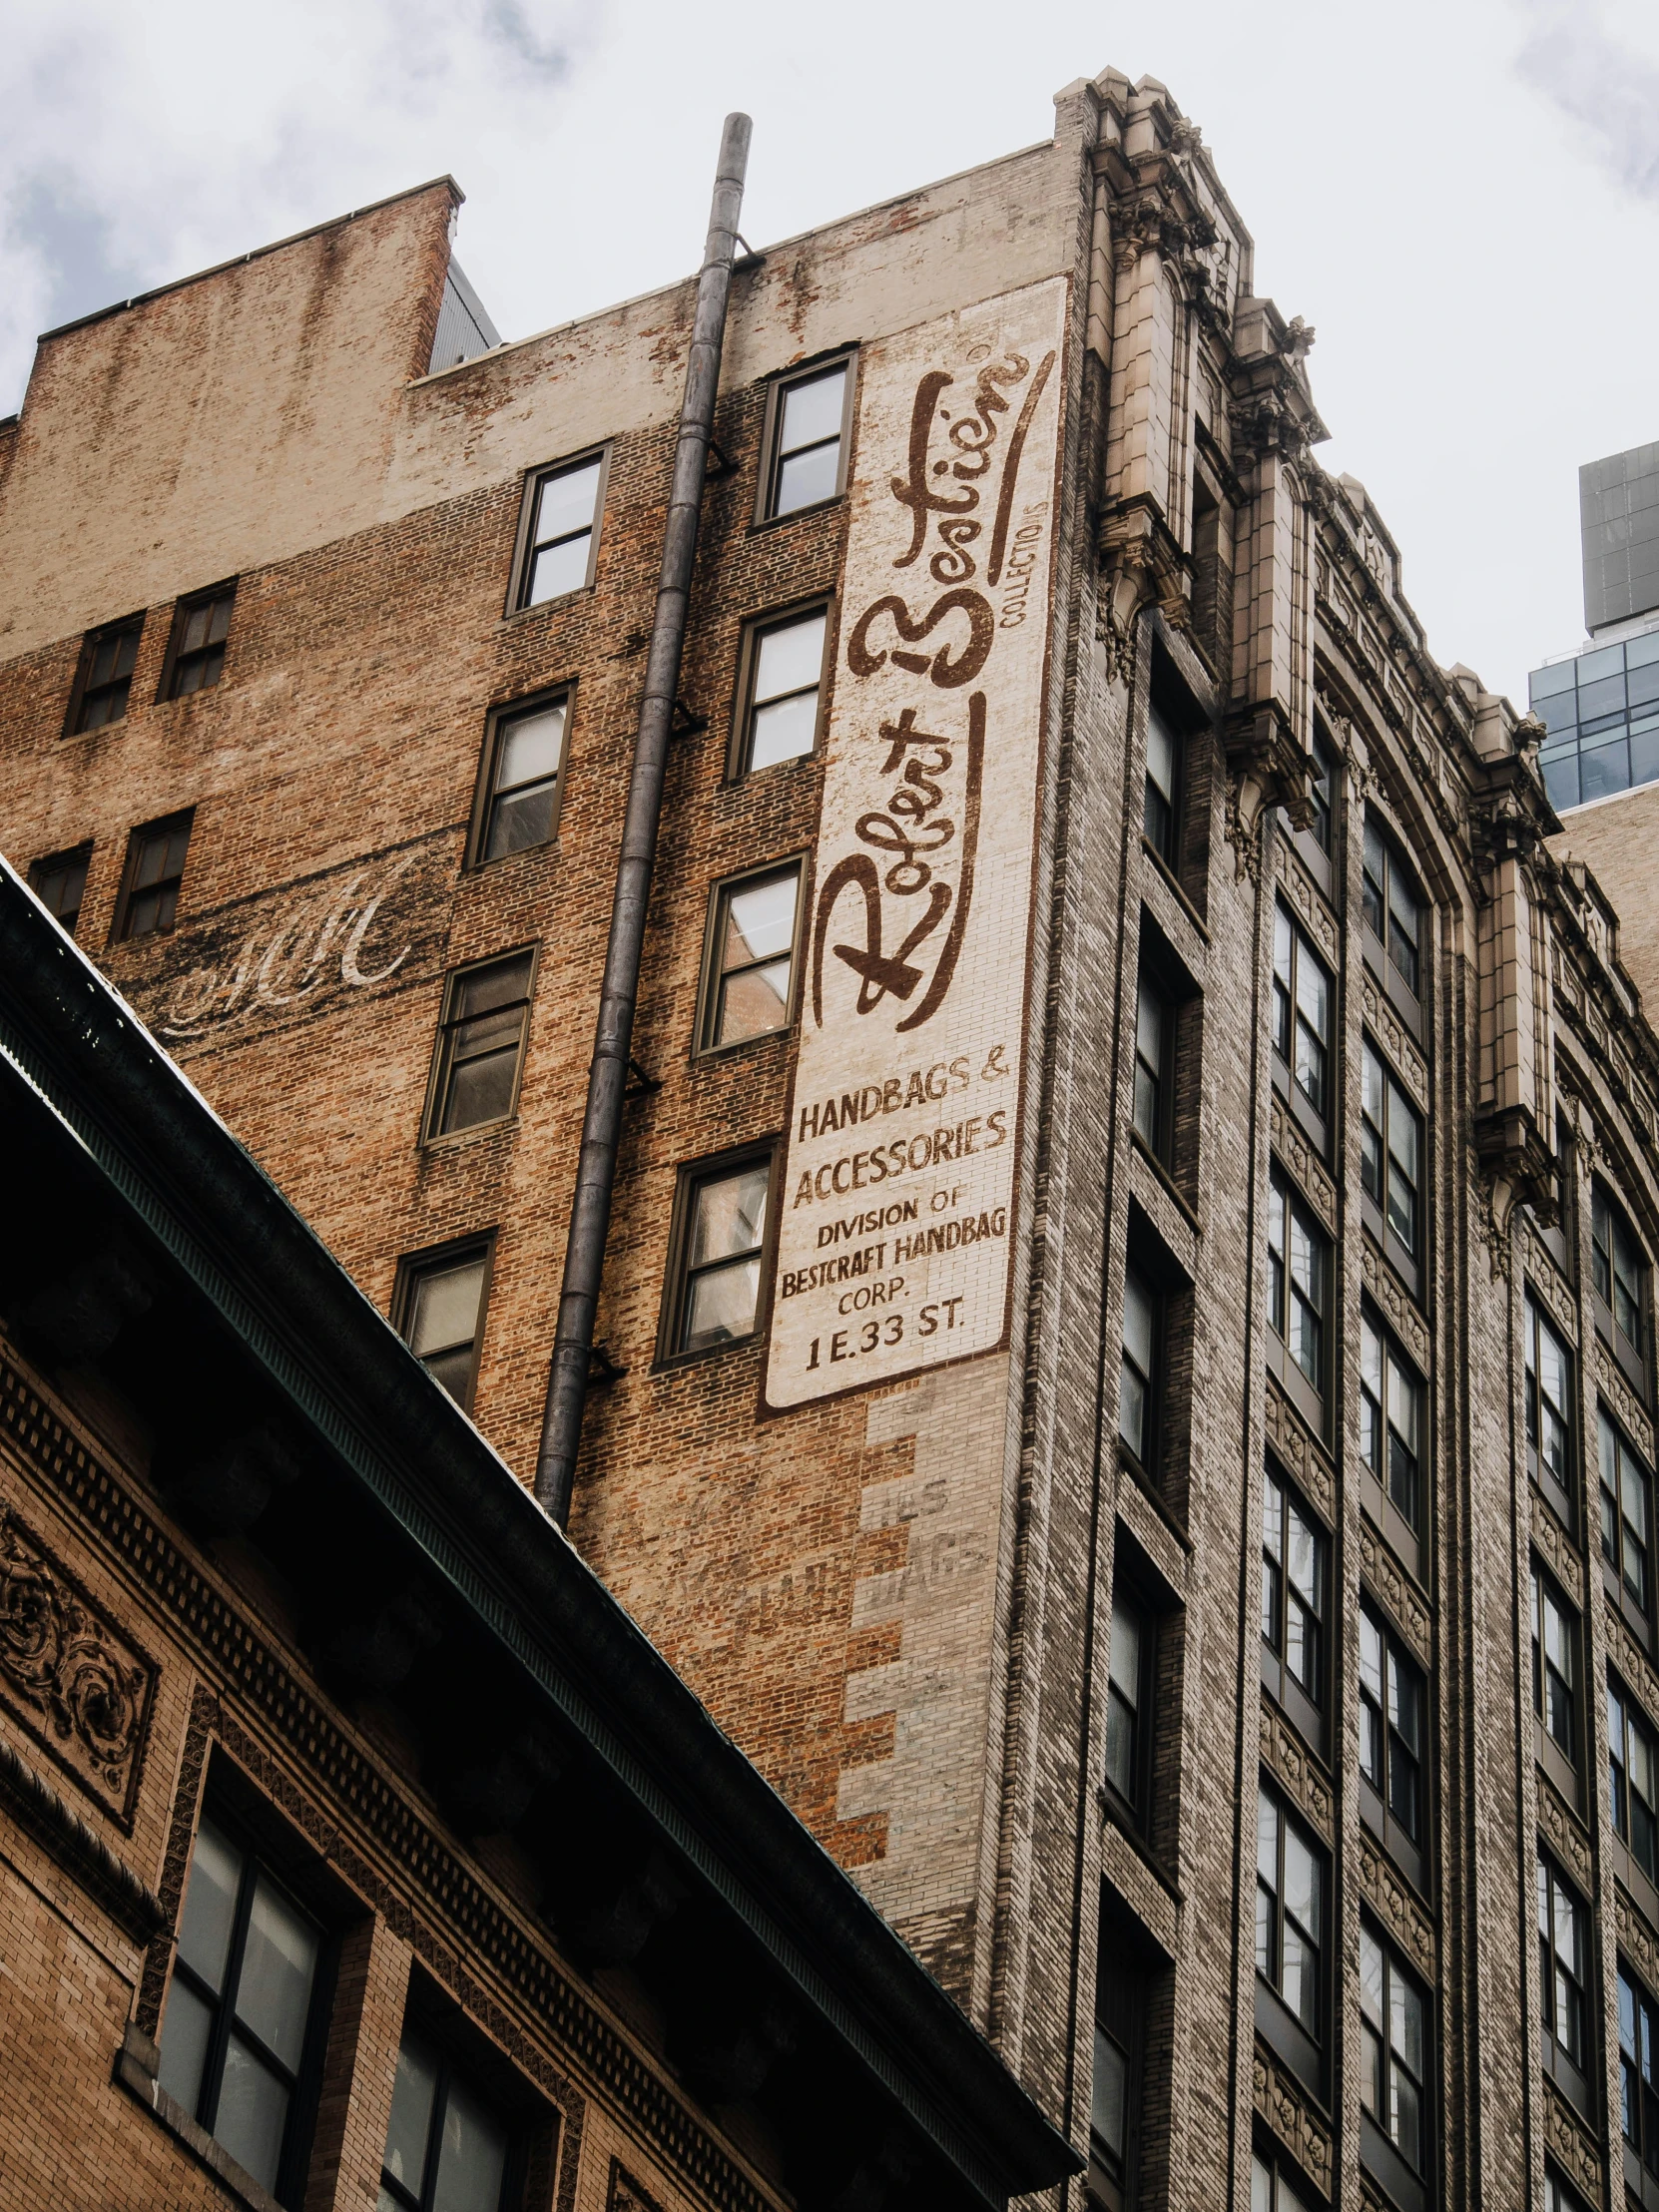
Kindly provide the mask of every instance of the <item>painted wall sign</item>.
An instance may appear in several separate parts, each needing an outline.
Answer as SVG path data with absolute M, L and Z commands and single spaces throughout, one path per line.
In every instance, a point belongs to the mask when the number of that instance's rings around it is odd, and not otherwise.
M 801 1035 L 779 1209 L 766 1402 L 779 1409 L 994 1348 L 1003 1338 L 1007 1300 L 1059 425 L 1065 282 L 1053 278 L 868 347 L 860 361 L 858 433 L 812 910 L 803 934 Z
M 192 919 L 170 940 L 164 970 L 155 977 L 136 977 L 123 985 L 157 1036 L 174 1051 L 293 1019 L 349 993 L 387 989 L 423 979 L 441 962 L 454 860 L 455 832 L 446 830 L 412 844 L 361 859 Z

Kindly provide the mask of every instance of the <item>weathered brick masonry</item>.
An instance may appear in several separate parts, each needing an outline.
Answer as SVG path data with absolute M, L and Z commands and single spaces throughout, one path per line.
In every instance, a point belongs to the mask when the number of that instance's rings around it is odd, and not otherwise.
M 1653 1606 L 1653 1253 L 1659 1249 L 1659 1051 L 1617 953 L 1617 916 L 1584 868 L 1555 857 L 1529 727 L 1466 670 L 1433 664 L 1365 486 L 1321 470 L 1306 328 L 1254 293 L 1251 242 L 1192 126 L 1159 84 L 1107 73 L 1060 93 L 1051 141 L 746 260 L 737 270 L 634 1046 L 636 1060 L 570 1536 L 589 1564 L 1075 2141 L 1103 2206 L 1521 2205 L 1551 2186 L 1597 2206 L 1654 2185 L 1620 2119 L 1619 1974 L 1659 1995 L 1659 1873 L 1609 1811 L 1605 1685 L 1659 1725 Z M 471 1411 L 521 1479 L 533 1470 L 690 313 L 688 284 L 426 375 L 456 193 L 444 181 L 46 339 L 21 418 L 0 436 L 0 719 L 8 764 L 0 839 L 19 867 L 91 844 L 76 934 L 384 1313 L 410 1256 L 494 1233 Z M 784 1408 L 765 1402 L 784 1154 L 810 991 L 811 880 L 797 926 L 788 1027 L 702 1052 L 711 886 L 768 862 L 830 860 L 825 796 L 870 661 L 845 578 L 893 485 L 873 396 L 906 342 L 963 348 L 918 415 L 923 485 L 951 484 L 978 324 L 1055 279 L 1065 294 L 1053 366 L 1055 494 L 1038 527 L 1047 645 L 1027 727 L 1036 789 L 1029 929 L 987 953 L 1027 978 L 1003 1343 L 973 1359 Z M 675 1343 L 685 1169 L 763 1143 L 776 1148 L 755 1328 L 690 1358 Z M 423 1142 L 446 975 L 530 946 L 537 960 L 514 1112 Z M 491 715 L 559 688 L 570 701 L 555 833 L 483 866 L 468 860 Z M 753 623 L 827 600 L 831 641 L 813 752 L 741 774 Z M 536 472 L 602 448 L 607 462 L 590 583 L 515 612 Z M 768 515 L 788 378 L 844 357 L 853 383 L 834 497 Z M 115 940 L 130 830 L 193 808 L 174 929 Z M 237 579 L 221 681 L 159 700 L 177 600 Z M 147 609 L 124 717 L 66 735 L 93 631 Z M 1538 1854 L 1580 1938 L 1576 2014 L 1538 1953 Z M 1565 1627 L 1564 1704 L 1531 1711 L 1534 1571 Z M 901 609 L 977 573 L 972 531 L 894 577 Z M 1604 1434 L 1624 1439 L 1632 1486 L 1597 1555 Z M 1041 380 L 1022 356 L 981 419 L 1003 441 Z M 1263 1566 L 1273 1498 L 1301 1531 L 1297 1561 Z M 953 713 L 952 670 L 884 640 Z M 1384 1673 L 1377 1765 L 1364 1753 L 1373 1652 Z M 1541 1362 L 1561 1368 L 1561 1442 L 1537 1393 Z

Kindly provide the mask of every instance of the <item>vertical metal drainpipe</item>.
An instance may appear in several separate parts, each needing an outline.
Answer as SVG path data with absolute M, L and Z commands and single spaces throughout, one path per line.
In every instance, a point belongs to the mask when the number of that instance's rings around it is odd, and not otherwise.
M 536 1499 L 561 1527 L 569 1516 L 612 1200 L 644 938 L 661 814 L 671 722 L 677 694 L 752 123 L 746 114 L 726 118 L 697 296 L 643 696 L 631 773 L 535 1484 Z

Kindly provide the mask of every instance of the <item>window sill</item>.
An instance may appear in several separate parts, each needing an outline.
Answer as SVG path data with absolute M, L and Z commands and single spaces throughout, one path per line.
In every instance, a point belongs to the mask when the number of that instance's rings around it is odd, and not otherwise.
M 646 1373 L 655 1376 L 676 1373 L 712 1360 L 751 1349 L 765 1340 L 766 1331 L 758 1328 L 746 1336 L 728 1340 L 720 1344 L 661 1356 L 652 1362 Z
M 748 526 L 748 536 L 768 531 L 812 516 L 821 515 L 844 503 L 845 493 L 844 488 L 830 497 L 780 514 L 756 518 Z
M 517 1127 L 518 1117 L 516 1109 L 512 1114 L 421 1139 L 418 1149 L 425 1154 L 437 1154 L 453 1150 L 473 1140 Z
M 1136 1816 L 1110 1784 L 1100 1784 L 1099 1795 L 1103 1820 L 1124 1835 L 1139 1859 L 1177 1908 L 1184 1906 L 1184 1897 L 1175 1878 L 1152 1851 L 1137 1822 Z
M 1197 931 L 1204 946 L 1208 948 L 1211 942 L 1210 933 L 1194 902 L 1177 877 L 1169 863 L 1143 831 L 1141 839 L 1143 851 L 1153 864 L 1160 878 L 1179 902 L 1187 919 Z
M 1142 1464 L 1130 1447 L 1120 1437 L 1118 1441 L 1118 1459 L 1120 1470 L 1128 1473 L 1141 1493 L 1152 1506 L 1185 1555 L 1191 1557 L 1193 1549 L 1191 1539 L 1161 1493 L 1154 1477 Z
M 596 583 L 590 579 L 580 586 L 549 598 L 505 613 L 502 618 L 502 627 L 515 627 L 552 611 L 567 607 L 582 597 L 595 595 Z
M 1131 1128 L 1131 1135 L 1134 1151 L 1156 1177 L 1161 1187 L 1177 1208 L 1195 1237 L 1201 1237 L 1203 1233 L 1202 1225 L 1195 1209 L 1178 1187 L 1170 1171 L 1148 1146 L 1138 1130 Z
M 135 2025 L 130 2023 L 115 2064 L 114 2078 L 183 2147 L 202 2163 L 234 2198 L 253 2212 L 284 2212 L 279 2202 L 240 2166 L 207 2130 L 194 2120 L 158 2080 L 160 2048 Z
M 692 1054 L 693 1070 L 709 1070 L 745 1051 L 790 1040 L 796 1035 L 799 1017 L 793 1017 L 790 1021 L 772 1030 L 765 1031 L 725 1044 L 700 1048 Z

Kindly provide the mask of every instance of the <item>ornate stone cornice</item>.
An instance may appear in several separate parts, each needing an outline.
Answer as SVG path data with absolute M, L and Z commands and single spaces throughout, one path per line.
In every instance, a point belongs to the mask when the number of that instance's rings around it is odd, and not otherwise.
M 1166 524 L 1147 504 L 1127 504 L 1108 516 L 1102 527 L 1099 549 L 1101 569 L 1097 607 L 1097 637 L 1106 650 L 1109 680 L 1130 681 L 1139 618 L 1145 608 L 1155 603 L 1173 628 L 1187 630 L 1191 623 L 1188 561 Z
M 1234 709 L 1222 726 L 1222 741 L 1229 777 L 1225 832 L 1235 852 L 1236 879 L 1261 880 L 1263 824 L 1268 807 L 1282 808 L 1296 829 L 1307 828 L 1313 820 L 1312 757 L 1297 740 L 1277 702 Z

